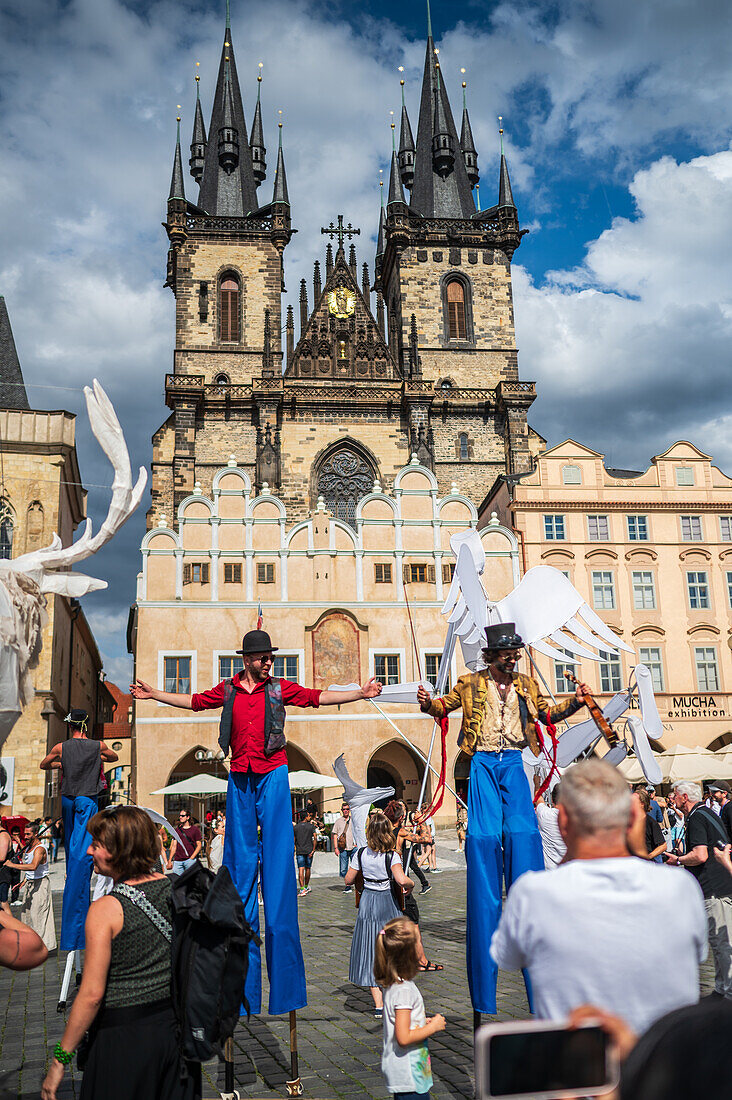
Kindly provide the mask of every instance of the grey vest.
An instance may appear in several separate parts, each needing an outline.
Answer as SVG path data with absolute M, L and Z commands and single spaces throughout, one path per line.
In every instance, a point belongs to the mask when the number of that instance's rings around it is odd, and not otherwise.
M 264 754 L 268 757 L 285 748 L 286 740 L 284 729 L 286 714 L 282 696 L 281 679 L 271 678 L 266 682 L 265 691 Z M 233 710 L 236 692 L 231 679 L 224 681 L 224 702 L 221 715 L 218 741 L 225 757 L 229 754 L 231 739 Z
M 61 752 L 62 774 L 61 795 L 70 798 L 84 796 L 94 798 L 104 789 L 101 780 L 101 742 L 85 738 L 72 738 L 62 744 Z

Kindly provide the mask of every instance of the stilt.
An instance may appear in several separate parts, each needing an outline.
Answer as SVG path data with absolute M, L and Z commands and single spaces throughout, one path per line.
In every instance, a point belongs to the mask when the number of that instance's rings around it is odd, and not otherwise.
M 482 1015 L 480 1011 L 474 1010 L 473 1013 L 473 1025 L 474 1037 L 482 1023 Z
M 234 1072 L 234 1058 L 233 1037 L 229 1037 L 224 1043 L 223 1064 L 224 1062 L 224 1092 L 220 1093 L 221 1100 L 240 1100 L 240 1093 L 235 1089 Z
M 286 1084 L 288 1097 L 300 1097 L 303 1093 L 303 1088 L 299 1073 L 297 1042 L 297 1019 L 295 1010 L 291 1010 L 289 1014 L 290 1026 L 291 1079 Z
M 64 974 L 59 1001 L 57 1005 L 57 1012 L 62 1013 L 65 1009 L 67 1004 L 72 975 L 75 966 L 78 974 L 80 969 L 79 952 L 74 950 L 67 953 Z

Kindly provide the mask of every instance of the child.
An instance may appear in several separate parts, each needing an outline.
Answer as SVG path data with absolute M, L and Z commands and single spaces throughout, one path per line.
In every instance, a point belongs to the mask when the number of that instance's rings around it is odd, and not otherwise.
M 445 1028 L 445 1018 L 438 1014 L 427 1021 L 422 996 L 412 980 L 419 969 L 416 926 L 407 919 L 400 917 L 388 922 L 378 935 L 375 949 L 374 974 L 383 991 L 383 1041 L 382 1068 L 389 1092 L 398 1100 L 429 1100 L 429 1091 L 433 1084 L 426 1038 Z

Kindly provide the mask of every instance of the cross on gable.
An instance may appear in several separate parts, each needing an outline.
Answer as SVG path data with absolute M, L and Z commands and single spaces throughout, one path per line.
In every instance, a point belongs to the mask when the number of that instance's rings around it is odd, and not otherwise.
M 321 227 L 321 233 L 327 235 L 332 239 L 338 236 L 338 249 L 343 251 L 343 240 L 345 236 L 350 240 L 355 236 L 360 234 L 360 229 L 352 227 L 350 220 L 347 226 L 343 226 L 343 215 L 339 213 L 337 226 L 332 220 L 329 227 Z

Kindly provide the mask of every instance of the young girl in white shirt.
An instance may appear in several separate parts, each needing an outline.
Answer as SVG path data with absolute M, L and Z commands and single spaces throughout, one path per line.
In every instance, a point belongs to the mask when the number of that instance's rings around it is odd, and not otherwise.
M 445 1029 L 445 1018 L 439 1014 L 427 1020 L 421 994 L 412 980 L 419 970 L 416 926 L 407 919 L 400 917 L 388 922 L 377 936 L 374 963 L 374 973 L 376 980 L 383 990 L 383 1038 L 382 1069 L 389 1093 L 397 1100 L 429 1100 L 429 1093 L 433 1083 L 427 1041 L 428 1037 Z

